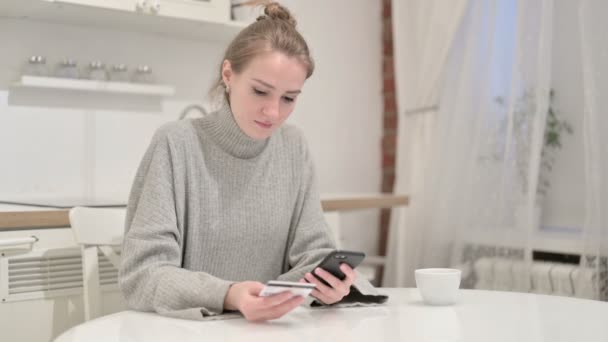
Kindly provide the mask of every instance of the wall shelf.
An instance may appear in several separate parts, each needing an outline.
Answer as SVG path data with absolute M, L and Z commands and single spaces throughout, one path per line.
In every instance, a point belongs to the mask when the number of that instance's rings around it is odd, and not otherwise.
M 127 94 L 150 96 L 171 96 L 175 94 L 175 88 L 169 85 L 155 84 L 142 84 L 121 82 L 101 81 L 78 79 L 73 79 L 50 77 L 26 76 L 22 76 L 20 80 L 12 85 L 15 87 L 26 88 L 43 88 L 67 90 L 108 93 Z

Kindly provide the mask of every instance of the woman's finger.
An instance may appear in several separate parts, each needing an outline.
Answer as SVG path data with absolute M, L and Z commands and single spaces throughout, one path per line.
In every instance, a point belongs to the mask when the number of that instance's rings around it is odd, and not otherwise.
M 325 304 L 332 304 L 338 301 L 325 294 L 317 290 L 313 290 L 311 293 L 312 296 L 318 300 Z
M 262 315 L 264 320 L 270 320 L 279 318 L 291 311 L 303 303 L 305 297 L 299 296 L 295 296 L 285 301 L 280 304 L 266 310 Z
M 330 273 L 321 268 L 317 268 L 312 271 L 316 274 L 316 275 L 320 277 L 328 283 L 332 288 L 336 289 L 340 287 L 341 281 L 336 277 Z
M 345 283 L 330 273 L 320 268 L 316 268 L 318 269 L 315 269 L 315 273 L 325 280 L 328 284 L 329 283 L 333 290 L 337 291 L 337 292 L 343 296 L 349 291 L 350 285 L 345 284 Z
M 316 285 L 316 290 L 323 293 L 327 293 L 327 292 L 331 291 L 331 288 L 324 284 L 320 280 L 310 273 L 306 273 L 305 275 L 305 279 L 310 283 L 312 283 Z
M 352 285 L 354 282 L 357 276 L 357 273 L 347 264 L 341 264 L 340 268 L 342 272 L 346 275 L 346 278 L 343 280 L 349 282 L 349 285 Z

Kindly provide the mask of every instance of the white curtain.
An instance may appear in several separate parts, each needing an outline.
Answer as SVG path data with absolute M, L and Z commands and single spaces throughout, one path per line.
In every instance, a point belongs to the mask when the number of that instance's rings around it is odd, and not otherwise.
M 467 1 L 463 0 L 446 1 L 438 0 L 392 0 L 393 39 L 395 58 L 397 101 L 399 112 L 397 167 L 395 192 L 410 195 L 411 205 L 405 209 L 395 209 L 392 215 L 386 268 L 384 274 L 383 285 L 403 285 L 411 280 L 410 271 L 418 260 L 418 247 L 422 236 L 419 229 L 422 216 L 423 198 L 425 194 L 427 156 L 429 155 L 432 139 L 433 113 L 437 110 L 439 87 L 449 51 L 465 10 Z
M 471 0 L 465 7 L 462 25 L 452 25 L 446 64 L 433 72 L 420 69 L 422 78 L 432 78 L 435 73 L 442 71 L 441 82 L 435 84 L 435 99 L 431 104 L 439 102 L 439 110 L 413 114 L 409 113 L 411 102 L 417 106 L 419 102 L 407 100 L 420 83 L 416 78 L 398 77 L 397 90 L 405 100 L 398 103 L 402 112 L 399 134 L 397 181 L 396 192 L 411 194 L 411 206 L 400 213 L 394 212 L 389 239 L 389 259 L 385 280 L 385 286 L 414 286 L 414 269 L 424 267 L 442 267 L 465 264 L 472 254 L 506 255 L 529 265 L 531 258 L 530 236 L 536 225 L 537 187 L 550 90 L 552 15 L 552 1 L 511 1 Z M 417 50 L 415 45 L 407 45 L 397 39 L 400 28 L 395 25 L 395 60 L 401 63 L 403 51 Z M 395 23 L 405 20 L 397 10 L 393 19 Z M 459 16 L 458 11 L 445 10 L 447 16 Z M 427 65 L 406 57 L 406 61 L 415 65 Z M 417 21 L 428 23 L 436 16 L 432 16 Z M 418 39 L 434 40 L 432 34 Z M 451 26 L 435 23 L 430 26 Z M 440 23 L 455 21 L 443 19 Z M 397 66 L 397 73 L 404 72 Z
M 570 117 L 582 122 L 574 135 L 580 141 L 581 165 L 560 173 L 555 168 L 561 143 L 571 144 L 572 129 L 556 107 L 555 100 L 577 95 L 553 92 L 552 76 L 561 72 L 552 68 L 553 60 L 565 61 L 553 47 L 553 41 L 566 38 L 554 34 L 556 13 L 553 0 L 471 0 L 467 2 L 394 1 L 394 42 L 400 114 L 396 192 L 411 195 L 411 207 L 393 211 L 389 239 L 388 262 L 384 280 L 384 286 L 415 286 L 414 269 L 428 267 L 458 267 L 464 270 L 462 287 L 555 294 L 608 300 L 608 141 L 604 136 L 608 129 L 608 101 L 604 95 L 608 92 L 608 23 L 603 16 L 608 10 L 608 1 L 590 0 L 559 4 L 579 10 L 559 12 L 560 23 L 578 22 L 580 35 L 569 40 L 568 51 L 580 52 L 580 62 L 566 65 L 581 76 L 581 92 L 580 105 Z M 585 191 L 580 191 L 584 221 L 577 228 L 564 233 L 549 229 L 542 222 L 542 208 L 555 199 L 556 181 L 578 184 Z M 581 262 L 570 264 L 560 261 L 543 262 L 534 254 L 542 250 L 579 255 Z M 563 179 L 568 172 L 579 175 L 575 178 Z
M 585 181 L 585 207 L 586 211 L 584 229 L 584 248 L 582 255 L 581 266 L 589 272 L 580 272 L 578 283 L 588 283 L 591 288 L 593 298 L 608 300 L 608 145 L 605 137 L 608 130 L 608 100 L 605 95 L 608 91 L 608 35 L 608 24 L 605 18 L 605 14 L 608 9 L 608 4 L 603 0 L 587 0 L 582 3 L 579 10 L 580 35 L 582 60 L 584 105 L 583 118 L 583 134 Z

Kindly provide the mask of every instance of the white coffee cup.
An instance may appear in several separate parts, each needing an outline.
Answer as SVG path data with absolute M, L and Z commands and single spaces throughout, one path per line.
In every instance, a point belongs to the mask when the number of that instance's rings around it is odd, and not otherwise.
M 415 272 L 415 278 L 417 287 L 419 290 L 423 299 L 427 304 L 434 305 L 449 305 L 455 303 L 461 279 L 461 271 L 457 269 L 441 268 L 429 268 L 427 269 L 417 269 Z

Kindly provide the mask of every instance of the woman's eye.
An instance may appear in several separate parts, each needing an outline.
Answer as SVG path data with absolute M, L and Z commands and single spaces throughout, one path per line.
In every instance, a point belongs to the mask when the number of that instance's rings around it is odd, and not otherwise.
M 295 101 L 295 99 L 290 97 L 284 97 L 284 99 L 285 101 L 290 103 Z
M 253 88 L 255 94 L 258 95 L 262 96 L 267 94 L 266 92 L 259 90 L 255 88 Z

